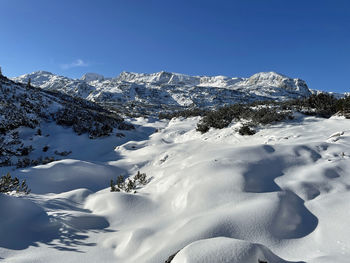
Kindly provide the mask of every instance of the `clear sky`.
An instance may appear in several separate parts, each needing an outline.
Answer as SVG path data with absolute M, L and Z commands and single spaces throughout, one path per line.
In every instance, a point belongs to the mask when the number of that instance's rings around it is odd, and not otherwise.
M 0 0 L 0 63 L 4 74 L 11 77 L 39 70 L 44 70 L 70 77 L 78 78 L 86 72 L 95 72 L 111 77 L 118 75 L 121 71 L 144 72 L 149 73 L 163 70 L 194 75 L 219 75 L 247 77 L 257 72 L 266 71 L 275 71 L 293 77 L 297 77 L 306 80 L 310 88 L 315 89 L 341 92 L 350 91 L 350 0 L 214 0 L 210 1 L 202 0 L 95 0 Z

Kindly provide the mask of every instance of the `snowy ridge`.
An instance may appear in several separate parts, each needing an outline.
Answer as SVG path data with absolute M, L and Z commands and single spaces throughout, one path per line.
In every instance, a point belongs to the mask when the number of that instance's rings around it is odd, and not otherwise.
M 115 78 L 107 79 L 100 75 L 93 73 L 86 74 L 79 80 L 70 79 L 65 77 L 55 75 L 47 72 L 40 71 L 14 78 L 14 80 L 25 83 L 31 78 L 32 84 L 47 90 L 56 90 L 96 102 L 101 103 L 106 103 L 115 107 L 122 111 L 128 110 L 143 113 L 155 113 L 169 109 L 177 109 L 189 107 L 216 107 L 225 104 L 230 104 L 240 102 L 249 102 L 259 100 L 285 100 L 293 98 L 300 98 L 309 96 L 311 93 L 306 84 L 303 80 L 290 78 L 274 72 L 257 73 L 249 78 L 233 78 L 222 76 L 216 76 L 212 77 L 204 76 L 191 76 L 177 73 L 161 72 L 151 74 L 123 72 Z

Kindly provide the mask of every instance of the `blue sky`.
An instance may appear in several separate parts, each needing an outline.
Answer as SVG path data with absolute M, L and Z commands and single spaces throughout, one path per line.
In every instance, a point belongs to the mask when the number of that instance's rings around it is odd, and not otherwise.
M 11 77 L 39 70 L 45 70 L 58 74 L 76 78 L 87 72 L 94 72 L 109 76 L 116 76 L 122 71 L 145 72 L 171 71 L 193 75 L 222 75 L 247 77 L 257 72 L 266 71 L 275 71 L 293 77 L 297 77 L 306 80 L 310 88 L 337 92 L 350 91 L 349 79 L 350 73 L 350 1 L 346 0 L 327 1 L 317 0 L 248 0 L 214 1 L 196 0 L 178 1 L 162 0 L 157 1 L 139 0 L 101 0 L 97 1 L 81 0 L 0 0 L 0 63 L 4 74 Z

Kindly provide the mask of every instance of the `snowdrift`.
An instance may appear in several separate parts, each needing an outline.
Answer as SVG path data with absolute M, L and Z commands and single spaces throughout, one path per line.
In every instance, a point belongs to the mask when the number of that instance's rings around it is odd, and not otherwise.
M 348 262 L 350 251 L 350 228 L 346 227 L 350 209 L 350 175 L 350 121 L 342 118 L 322 119 L 298 115 L 295 120 L 265 127 L 252 136 L 240 136 L 236 130 L 240 123 L 233 123 L 230 127 L 220 130 L 211 129 L 206 135 L 194 131 L 198 118 L 184 119 L 174 119 L 170 121 L 148 121 L 142 118 L 133 120 L 134 124 L 144 126 L 144 135 L 129 137 L 130 141 L 108 141 L 115 144 L 111 153 L 96 157 L 98 162 L 69 159 L 28 169 L 14 171 L 14 175 L 25 178 L 33 191 L 32 195 L 20 197 L 0 195 L 0 211 L 9 211 L 9 217 L 0 217 L 0 229 L 6 238 L 1 238 L 0 256 L 8 262 L 79 262 L 140 262 L 147 263 L 164 262 L 175 253 L 172 263 L 219 262 L 275 263 L 280 262 Z M 108 180 L 124 172 L 131 177 L 138 171 L 148 174 L 149 184 L 136 188 L 136 193 L 110 192 Z M 22 238 L 14 229 L 22 224 L 23 245 L 13 245 Z M 58 224 L 63 229 L 50 234 L 51 226 Z M 149 136 L 148 132 L 151 127 L 157 128 L 157 132 Z M 11 207 L 24 207 L 25 214 Z M 95 144 L 107 145 L 102 138 Z M 111 160 L 111 156 L 119 157 Z

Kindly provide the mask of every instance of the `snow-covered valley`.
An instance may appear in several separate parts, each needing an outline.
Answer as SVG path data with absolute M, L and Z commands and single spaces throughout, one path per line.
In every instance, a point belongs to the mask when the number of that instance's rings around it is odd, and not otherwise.
M 127 262 L 163 263 L 178 251 L 171 263 L 230 262 L 234 263 L 283 262 L 349 262 L 350 245 L 349 230 L 346 223 L 349 216 L 350 121 L 341 117 L 326 119 L 295 114 L 295 119 L 267 126 L 251 136 L 240 136 L 235 129 L 241 124 L 233 122 L 229 127 L 220 130 L 212 129 L 203 135 L 195 130 L 199 118 L 164 120 L 138 118 L 129 120 L 137 129 L 123 132 L 125 137 L 112 136 L 90 140 L 86 134 L 78 136 L 72 129 L 48 124 L 42 127 L 43 134 L 50 132 L 50 150 L 73 150 L 69 158 L 43 165 L 23 169 L 1 168 L 2 174 L 10 170 L 11 174 L 27 181 L 32 193 L 28 195 L 0 195 L 0 209 L 6 216 L 0 216 L 0 257 L 5 262 Z M 133 176 L 138 172 L 147 173 L 148 183 L 132 192 L 110 192 L 109 181 L 120 175 Z M 29 133 L 24 128 L 20 133 Z

